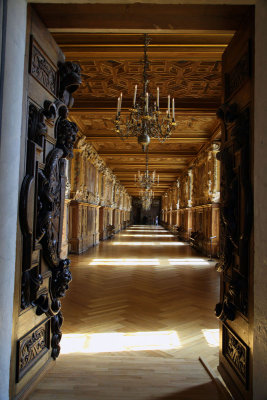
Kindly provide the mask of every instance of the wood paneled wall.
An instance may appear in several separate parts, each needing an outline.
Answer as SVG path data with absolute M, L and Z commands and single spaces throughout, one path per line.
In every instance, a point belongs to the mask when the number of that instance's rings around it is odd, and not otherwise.
M 126 227 L 130 223 L 131 198 L 116 177 L 99 156 L 92 145 L 86 141 L 85 137 L 81 136 L 78 141 L 74 150 L 74 156 L 70 168 L 70 173 L 69 196 L 66 192 L 65 209 L 65 226 L 63 238 L 64 244 L 69 243 L 69 251 L 72 253 L 80 253 L 99 243 L 99 240 L 106 240 L 110 235 L 111 227 L 117 232 Z
M 183 240 L 190 240 L 195 247 L 206 255 L 210 255 L 210 238 L 213 237 L 212 242 L 212 255 L 218 256 L 219 250 L 219 211 L 220 189 L 220 163 L 216 157 L 219 147 L 218 143 L 213 143 L 208 147 L 202 151 L 192 165 L 178 178 L 176 183 L 166 192 L 162 198 L 161 221 L 171 229 L 179 232 L 179 237 Z

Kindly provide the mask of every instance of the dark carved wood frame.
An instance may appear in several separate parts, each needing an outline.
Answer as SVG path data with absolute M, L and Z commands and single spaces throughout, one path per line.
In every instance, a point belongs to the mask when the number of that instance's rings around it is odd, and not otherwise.
M 57 90 L 61 96 L 54 102 L 45 101 L 42 108 L 30 101 L 28 108 L 28 129 L 26 175 L 23 180 L 20 195 L 20 223 L 23 239 L 21 298 L 21 309 L 25 310 L 34 306 L 37 315 L 46 315 L 51 325 L 51 339 L 52 355 L 54 359 L 59 356 L 60 348 L 62 318 L 60 298 L 64 296 L 72 278 L 69 268 L 70 259 L 60 259 L 60 251 L 62 231 L 65 188 L 65 160 L 73 157 L 72 152 L 78 129 L 75 123 L 68 120 L 68 107 L 73 104 L 72 94 L 79 86 L 81 82 L 80 73 L 80 67 L 76 64 L 69 62 L 58 66 L 60 77 L 60 86 Z M 52 149 L 48 152 L 46 146 L 48 125 L 54 127 L 55 140 L 51 138 Z M 43 155 L 43 160 L 36 161 L 36 151 Z M 21 374 L 17 366 L 17 376 L 21 378 Z M 19 352 L 17 352 L 17 365 L 19 365 Z M 38 360 L 39 355 L 37 353 L 34 363 Z M 49 283 L 45 285 L 43 281 L 48 279 Z M 42 268 L 45 261 L 46 269 Z M 50 60 L 46 60 L 48 67 Z M 32 45 L 36 42 L 32 41 Z
M 223 105 L 218 111 L 218 116 L 222 121 L 224 133 L 226 140 L 217 156 L 221 163 L 221 217 L 220 230 L 221 234 L 220 249 L 220 260 L 217 266 L 218 271 L 223 272 L 223 284 L 224 286 L 222 302 L 217 304 L 215 311 L 217 317 L 223 321 L 235 319 L 236 310 L 241 313 L 246 319 L 248 310 L 248 288 L 249 266 L 249 243 L 253 220 L 253 197 L 252 186 L 250 178 L 250 159 L 249 155 L 250 137 L 250 111 L 249 106 L 240 111 L 236 103 Z

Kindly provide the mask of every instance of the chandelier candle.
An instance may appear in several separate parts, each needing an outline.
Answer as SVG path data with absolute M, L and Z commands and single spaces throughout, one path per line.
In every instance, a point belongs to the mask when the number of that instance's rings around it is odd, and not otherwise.
M 135 107 L 136 101 L 137 89 L 137 85 L 135 85 L 134 97 L 133 104 L 134 109 Z
M 120 97 L 118 97 L 117 108 L 117 119 L 119 117 L 120 107 Z

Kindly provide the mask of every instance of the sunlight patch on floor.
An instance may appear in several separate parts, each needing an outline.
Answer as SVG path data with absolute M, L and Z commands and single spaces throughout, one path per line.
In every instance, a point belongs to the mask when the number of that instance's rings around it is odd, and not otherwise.
M 218 347 L 219 345 L 219 329 L 202 329 L 202 332 L 210 348 L 211 347 Z
M 136 229 L 128 229 L 124 231 L 127 232 L 133 232 L 140 233 L 138 232 L 148 233 L 157 232 L 161 233 L 164 232 L 168 233 L 170 231 L 163 230 L 147 229 L 146 230 L 144 229 L 134 230 Z
M 94 353 L 113 352 L 132 351 L 155 350 L 160 350 L 177 349 L 181 347 L 180 341 L 176 331 L 156 331 L 152 332 L 145 332 L 123 333 L 119 332 L 90 334 L 64 334 L 61 341 L 61 354 L 80 353 Z
M 112 245 L 131 246 L 184 246 L 185 244 L 186 243 L 178 242 L 112 242 Z
M 176 259 L 168 259 L 169 263 L 173 266 L 184 265 L 190 265 L 207 266 L 211 266 L 212 264 L 208 262 L 208 261 L 204 259 L 192 258 L 178 258 Z
M 164 228 L 160 226 L 154 225 L 133 225 L 128 228 L 133 229 L 152 229 L 163 230 Z
M 113 258 L 109 258 L 107 259 L 93 259 L 91 263 L 88 264 L 91 265 L 97 265 L 118 266 L 128 266 L 126 265 L 133 266 L 143 266 L 147 265 L 156 266 L 160 265 L 160 263 L 159 259 L 148 259 L 128 258 L 117 258 L 111 259 Z
M 161 234 L 122 234 L 119 236 L 128 237 L 174 237 L 174 235 L 170 234 L 165 234 L 167 235 Z

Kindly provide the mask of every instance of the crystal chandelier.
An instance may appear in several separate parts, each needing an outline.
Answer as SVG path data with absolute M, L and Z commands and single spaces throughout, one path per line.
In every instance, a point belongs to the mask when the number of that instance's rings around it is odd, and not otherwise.
M 148 167 L 148 151 L 146 151 L 146 169 L 144 173 L 143 174 L 139 171 L 138 170 L 138 175 L 135 174 L 135 183 L 145 189 L 151 189 L 152 186 L 156 184 L 159 184 L 159 176 L 158 174 L 156 178 L 156 171 L 154 171 L 151 173 L 149 172 Z
M 151 207 L 152 202 L 154 195 L 152 190 L 146 189 L 145 190 L 140 192 L 141 204 L 145 211 L 148 211 Z
M 149 64 L 147 53 L 147 49 L 150 42 L 150 39 L 146 33 L 144 36 L 144 55 L 143 84 L 143 88 L 142 92 L 138 97 L 137 92 L 137 85 L 135 85 L 132 108 L 129 109 L 129 115 L 126 119 L 126 121 L 121 120 L 122 92 L 118 99 L 117 108 L 117 112 L 115 122 L 115 131 L 122 139 L 126 137 L 138 137 L 138 143 L 142 145 L 143 151 L 145 151 L 150 142 L 150 138 L 157 138 L 160 142 L 164 142 L 171 134 L 173 129 L 176 125 L 175 120 L 175 106 L 174 97 L 172 100 L 172 117 L 171 114 L 171 102 L 170 95 L 168 95 L 167 109 L 166 114 L 162 116 L 159 105 L 159 87 L 157 87 L 157 91 L 156 102 L 148 90 L 148 74 Z

